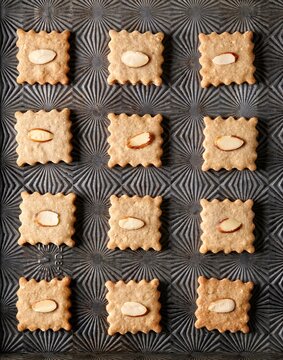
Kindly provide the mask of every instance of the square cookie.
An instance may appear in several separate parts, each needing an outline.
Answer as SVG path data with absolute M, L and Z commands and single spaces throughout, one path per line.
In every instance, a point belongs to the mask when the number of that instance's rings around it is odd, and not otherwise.
M 71 306 L 70 298 L 71 292 L 69 287 L 71 280 L 67 276 L 60 280 L 56 278 L 50 281 L 42 280 L 38 282 L 34 279 L 27 281 L 23 276 L 19 280 L 18 300 L 16 304 L 18 312 L 17 311 L 18 329 L 19 331 L 23 331 L 27 329 L 31 331 L 40 330 L 45 331 L 49 329 L 56 331 L 60 329 L 71 330 L 71 325 L 69 321 L 71 314 L 69 310 Z
M 253 204 L 253 200 L 241 201 L 242 200 L 231 201 L 227 199 L 220 201 L 215 199 L 211 201 L 203 199 L 200 202 L 202 209 L 200 215 L 202 220 L 201 227 L 202 233 L 201 238 L 202 244 L 200 248 L 200 253 L 205 253 L 209 251 L 216 253 L 222 251 L 227 254 L 233 251 L 240 253 L 244 251 L 251 253 L 255 251 L 253 244 L 255 238 L 253 231 L 255 227 L 253 223 L 254 214 L 252 210 Z
M 197 309 L 195 313 L 197 319 L 195 325 L 197 329 L 205 327 L 210 331 L 215 329 L 222 333 L 226 331 L 234 332 L 241 331 L 248 334 L 249 330 L 248 324 L 249 318 L 248 312 L 250 309 L 250 305 L 249 301 L 251 297 L 251 292 L 253 288 L 253 282 L 247 282 L 245 283 L 239 280 L 233 281 L 226 279 L 219 280 L 214 278 L 207 279 L 201 275 L 198 279 L 199 286 L 197 290 L 198 298 L 196 302 L 197 306 Z
M 152 116 L 148 114 L 141 116 L 135 114 L 130 116 L 123 113 L 118 115 L 111 113 L 108 116 L 110 123 L 108 129 L 110 133 L 108 140 L 110 146 L 108 152 L 110 159 L 107 166 L 112 167 L 119 164 L 122 168 L 128 164 L 134 167 L 140 165 L 145 167 L 152 165 L 159 167 L 162 165 L 161 158 L 163 153 L 162 146 L 163 140 L 161 134 L 164 132 L 161 125 L 162 119 L 161 115 Z
M 161 306 L 159 302 L 160 292 L 158 291 L 159 281 L 158 279 L 154 279 L 149 282 L 145 280 L 138 282 L 132 280 L 127 283 L 121 280 L 115 283 L 111 281 L 107 281 L 105 285 L 108 290 L 106 297 L 108 304 L 106 308 L 109 314 L 107 320 L 109 324 L 108 333 L 109 335 L 113 335 L 116 333 L 124 334 L 128 332 L 135 334 L 139 331 L 147 334 L 151 329 L 157 333 L 161 333 L 160 319 L 161 321 L 160 310 Z
M 110 198 L 111 206 L 109 210 L 110 215 L 109 226 L 110 224 L 110 229 L 108 233 L 109 237 L 109 241 L 107 245 L 108 249 L 114 249 L 117 247 L 122 250 L 129 248 L 132 250 L 136 250 L 140 248 L 147 250 L 151 248 L 158 251 L 161 250 L 161 246 L 160 242 L 161 234 L 159 229 L 161 225 L 160 218 L 162 212 L 160 208 L 162 200 L 161 196 L 154 197 L 146 196 L 142 197 L 136 196 L 130 197 L 126 195 L 119 197 L 112 195 Z
M 109 30 L 110 40 L 109 44 L 110 52 L 108 56 L 109 64 L 109 70 L 108 83 L 113 84 L 117 82 L 121 84 L 130 83 L 133 85 L 140 82 L 144 85 L 153 84 L 159 87 L 162 83 L 162 64 L 164 60 L 162 54 L 164 47 L 162 44 L 164 34 L 160 32 L 153 35 L 151 32 L 141 33 L 137 31 L 129 32 L 123 30 L 119 32 L 113 30 Z
M 250 30 L 244 33 L 237 32 L 230 34 L 226 32 L 221 34 L 218 34 L 214 32 L 208 35 L 202 34 L 204 33 L 199 34 L 200 45 L 199 50 L 201 54 L 200 60 L 199 60 L 202 67 L 200 73 L 202 77 L 201 84 L 202 87 L 207 87 L 211 84 L 217 86 L 222 83 L 228 85 L 234 82 L 237 84 L 241 84 L 245 82 L 253 85 L 256 81 L 254 77 L 255 67 L 253 64 L 255 57 L 253 51 L 254 45 L 252 40 L 253 38 L 253 34 Z
M 21 225 L 19 229 L 20 237 L 18 241 L 19 245 L 23 245 L 26 243 L 33 245 L 40 243 L 46 245 L 50 243 L 54 243 L 58 246 L 64 244 L 68 246 L 73 247 L 75 243 L 72 237 L 75 231 L 74 228 L 75 218 L 74 214 L 76 209 L 74 203 L 76 196 L 75 194 L 71 193 L 67 195 L 60 193 L 53 195 L 49 193 L 42 195 L 37 192 L 30 194 L 26 192 L 21 192 L 22 202 L 20 206 L 21 212 L 20 217 Z
M 19 76 L 17 77 L 17 81 L 20 85 L 26 82 L 31 85 L 35 83 L 43 84 L 48 83 L 53 85 L 59 83 L 66 85 L 68 82 L 68 75 L 69 69 L 68 62 L 70 58 L 68 51 L 70 47 L 68 40 L 70 35 L 70 31 L 66 30 L 61 33 L 54 31 L 48 33 L 45 31 L 41 31 L 37 33 L 33 30 L 27 31 L 27 32 L 22 29 L 17 29 L 18 40 L 16 44 L 19 50 L 17 56 L 19 63 L 17 69 L 19 72 Z
M 258 144 L 257 139 L 258 132 L 256 128 L 257 122 L 257 118 L 253 117 L 248 120 L 242 117 L 238 119 L 231 117 L 224 119 L 219 116 L 213 120 L 209 117 L 204 117 L 205 127 L 204 132 L 205 138 L 203 144 L 205 150 L 203 154 L 204 162 L 201 169 L 204 171 L 211 169 L 218 171 L 222 168 L 229 170 L 234 168 L 241 170 L 246 168 L 252 171 L 256 170 L 256 166 L 255 162 L 257 158 L 257 154 L 256 149 Z
M 29 111 L 24 113 L 20 112 L 16 112 L 15 115 L 17 122 L 15 126 L 17 133 L 16 139 L 18 144 L 18 146 L 16 150 L 18 155 L 17 164 L 22 167 L 25 164 L 33 165 L 37 163 L 45 164 L 50 161 L 54 163 L 61 161 L 68 163 L 72 161 L 71 153 L 72 149 L 71 140 L 72 136 L 71 132 L 70 109 L 63 109 L 62 111 L 54 110 L 47 112 L 43 110 L 37 112 Z

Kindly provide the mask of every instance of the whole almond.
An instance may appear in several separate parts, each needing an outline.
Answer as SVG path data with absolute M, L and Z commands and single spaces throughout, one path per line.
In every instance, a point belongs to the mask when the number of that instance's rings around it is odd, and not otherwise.
M 36 49 L 38 50 L 31 51 L 28 56 L 29 60 L 34 64 L 36 64 L 40 65 L 48 63 L 52 61 L 56 56 L 57 55 L 55 51 L 47 49 Z
M 35 312 L 46 313 L 52 312 L 57 309 L 57 304 L 54 300 L 46 299 L 47 300 L 42 300 L 37 302 L 32 305 L 32 308 Z
M 228 313 L 234 311 L 234 310 L 236 306 L 235 301 L 231 299 L 226 299 L 220 299 L 210 303 L 209 307 L 208 308 L 209 311 L 219 313 Z
M 55 212 L 48 210 L 44 210 L 36 214 L 35 219 L 36 222 L 40 225 L 46 227 L 53 227 L 58 225 L 59 223 L 59 214 Z
M 121 60 L 123 63 L 129 67 L 134 68 L 138 68 L 143 66 L 147 64 L 149 60 L 149 57 L 145 54 L 141 52 L 137 51 L 127 51 L 122 53 Z
M 122 305 L 121 310 L 122 314 L 125 315 L 133 317 L 136 317 L 145 315 L 147 312 L 147 308 L 143 305 L 137 302 L 126 302 Z
M 237 136 L 231 135 L 226 136 L 225 134 L 225 136 L 221 136 L 217 138 L 215 142 L 215 146 L 219 149 L 225 151 L 231 151 L 236 150 L 240 148 L 244 145 L 245 141 L 241 138 Z
M 242 223 L 235 219 L 231 218 L 226 218 L 222 220 L 221 220 L 217 226 L 218 231 L 222 232 L 223 233 L 232 233 L 237 231 L 242 227 Z
M 140 219 L 132 217 L 127 217 L 119 220 L 119 225 L 122 229 L 129 230 L 136 230 L 141 228 L 145 225 L 144 221 L 143 221 Z
M 128 147 L 132 149 L 141 149 L 149 145 L 153 142 L 154 138 L 154 135 L 148 132 L 144 132 L 136 135 L 135 136 L 128 139 L 127 146 Z
M 47 142 L 52 140 L 54 136 L 54 134 L 53 133 L 49 131 L 44 129 L 36 128 L 37 129 L 33 129 L 29 130 L 28 135 L 29 139 L 35 142 Z
M 225 53 L 223 53 L 214 57 L 212 60 L 212 62 L 216 65 L 227 65 L 236 62 L 236 61 L 238 57 L 236 54 L 229 52 Z

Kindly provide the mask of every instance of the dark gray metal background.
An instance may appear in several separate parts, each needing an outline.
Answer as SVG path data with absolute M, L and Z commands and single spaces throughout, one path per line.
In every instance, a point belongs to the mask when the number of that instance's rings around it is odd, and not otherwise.
M 244 352 L 244 358 L 255 358 L 254 353 L 279 352 L 283 351 L 283 244 L 282 239 L 283 203 L 282 181 L 283 165 L 283 41 L 282 37 L 283 1 L 249 0 L 83 0 L 33 0 L 23 1 L 1 0 L 1 30 L 2 34 L 1 55 L 1 123 L 2 227 L 0 279 L 1 327 L 1 352 L 132 352 L 129 358 L 134 358 L 133 352 L 171 352 L 180 353 L 203 352 Z M 14 111 L 60 109 L 64 107 L 72 109 L 74 161 L 71 165 L 59 164 L 28 166 L 19 169 L 16 164 L 14 119 Z M 108 29 L 163 31 L 166 35 L 165 42 L 164 86 L 160 87 L 150 86 L 108 86 L 106 82 L 107 75 Z M 20 192 L 25 189 L 29 191 L 50 192 L 75 192 L 78 196 L 77 206 L 76 247 L 35 246 L 18 247 L 17 242 L 18 237 Z M 155 277 L 161 280 L 163 330 L 162 334 L 107 336 L 106 305 L 104 284 L 106 279 L 150 279 Z M 237 31 L 253 30 L 255 34 L 256 74 L 257 84 L 200 89 L 197 33 Z M 108 112 L 163 114 L 165 131 L 164 164 L 161 168 L 107 168 L 107 116 Z M 205 173 L 201 172 L 204 115 L 258 116 L 260 134 L 258 152 L 258 171 L 210 171 Z M 251 333 L 246 335 L 194 329 L 197 275 L 202 275 L 223 278 L 249 280 L 255 282 L 250 323 Z M 161 252 L 107 250 L 108 212 L 110 194 L 130 194 L 164 196 L 162 223 L 163 248 Z M 199 235 L 200 209 L 199 200 L 203 198 L 254 199 L 256 250 L 255 254 L 199 254 Z M 23 276 L 37 279 L 68 275 L 72 277 L 73 331 L 19 333 L 16 329 L 16 296 L 18 277 Z M 71 84 L 67 86 L 16 85 L 16 28 L 43 30 L 71 30 Z M 159 355 L 159 359 L 167 359 L 170 355 Z

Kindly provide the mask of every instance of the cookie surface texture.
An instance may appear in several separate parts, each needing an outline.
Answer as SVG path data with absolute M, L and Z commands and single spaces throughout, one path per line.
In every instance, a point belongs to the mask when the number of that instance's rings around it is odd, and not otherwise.
M 110 52 L 108 56 L 109 63 L 109 70 L 108 83 L 113 84 L 117 82 L 121 84 L 130 83 L 133 85 L 140 83 L 144 85 L 153 84 L 159 87 L 162 83 L 162 68 L 163 58 L 162 54 L 164 47 L 162 43 L 164 36 L 161 32 L 154 34 L 150 32 L 141 33 L 137 31 L 129 32 L 123 30 L 119 32 L 113 30 L 109 30 L 110 40 L 109 44 Z M 147 58 L 147 62 L 139 62 L 142 58 Z M 137 66 L 142 63 L 144 65 Z M 131 60 L 126 61 L 127 58 Z
M 38 83 L 42 85 L 48 83 L 54 85 L 58 83 L 65 85 L 69 82 L 68 76 L 69 68 L 68 64 L 70 57 L 68 52 L 70 47 L 69 43 L 70 31 L 66 30 L 60 33 L 55 31 L 48 33 L 45 31 L 35 32 L 34 30 L 26 31 L 18 28 L 17 33 L 18 39 L 16 44 L 19 50 L 18 51 L 17 58 L 19 62 L 17 68 L 19 74 L 17 78 L 17 83 L 22 84 L 26 82 L 31 85 Z M 53 53 L 53 57 L 47 56 L 51 53 Z
M 50 281 L 42 280 L 38 282 L 35 279 L 27 280 L 25 278 L 21 277 L 19 281 L 18 300 L 16 304 L 18 312 L 17 311 L 18 329 L 19 331 L 23 331 L 27 329 L 31 331 L 40 330 L 45 331 L 49 329 L 56 331 L 61 330 L 59 329 L 71 330 L 71 325 L 69 322 L 71 315 L 69 309 L 71 305 L 70 299 L 71 291 L 69 287 L 71 279 L 65 276 L 62 280 L 55 278 Z M 54 306 L 50 308 L 50 304 L 54 304 Z
M 215 329 L 222 333 L 226 331 L 234 332 L 241 331 L 244 333 L 249 333 L 249 325 L 248 327 L 250 305 L 249 301 L 251 297 L 251 292 L 253 288 L 253 282 L 247 282 L 245 283 L 239 280 L 233 281 L 226 279 L 219 280 L 214 278 L 207 279 L 201 275 L 198 279 L 199 286 L 197 290 L 198 298 L 196 302 L 197 306 L 197 309 L 195 313 L 197 319 L 195 325 L 196 328 L 206 327 L 210 331 Z M 225 312 L 226 309 L 215 311 L 212 306 L 221 301 L 227 304 L 227 300 L 234 303 L 234 309 L 229 312 Z
M 144 333 L 147 333 L 152 330 L 157 333 L 161 332 L 160 320 L 161 320 L 160 310 L 161 306 L 159 301 L 160 293 L 158 290 L 159 280 L 154 279 L 150 281 L 143 280 L 138 282 L 132 280 L 127 283 L 120 281 L 117 282 L 107 281 L 105 285 L 108 290 L 106 297 L 108 304 L 106 307 L 108 314 L 107 320 L 109 324 L 108 333 L 109 335 L 113 335 L 116 333 L 124 334 L 128 332 L 135 334 L 140 331 Z M 127 302 L 135 302 L 147 309 L 146 313 L 141 316 L 131 316 L 123 314 L 123 308 Z
M 232 83 L 241 84 L 245 82 L 249 84 L 254 84 L 256 81 L 254 77 L 255 67 L 253 64 L 255 57 L 253 51 L 254 47 L 253 38 L 253 34 L 250 30 L 244 33 L 236 32 L 231 34 L 226 32 L 221 34 L 218 34 L 214 32 L 208 35 L 202 33 L 198 35 L 200 43 L 199 50 L 201 54 L 199 61 L 201 65 L 200 75 L 202 76 L 201 85 L 203 87 L 207 87 L 211 85 L 217 86 L 221 84 L 228 85 Z
M 17 164 L 22 167 L 25 164 L 33 165 L 37 163 L 45 164 L 49 162 L 57 163 L 61 161 L 69 163 L 73 160 L 71 155 L 72 147 L 71 142 L 72 136 L 71 132 L 70 109 L 63 109 L 62 111 L 54 110 L 47 112 L 43 110 L 36 112 L 30 111 L 24 112 L 16 112 L 15 115 L 17 122 L 15 126 L 17 133 L 16 139 L 18 144 L 18 146 L 16 150 L 18 155 Z
M 20 237 L 18 241 L 19 245 L 23 245 L 27 243 L 34 245 L 38 243 L 41 243 L 45 245 L 52 243 L 58 245 L 58 246 L 64 244 L 71 247 L 74 246 L 75 242 L 72 238 L 75 231 L 74 227 L 75 219 L 75 211 L 76 209 L 74 204 L 76 196 L 72 193 L 66 195 L 59 193 L 54 195 L 47 193 L 42 195 L 36 192 L 31 194 L 25 192 L 21 192 L 22 202 L 20 206 L 21 212 L 20 217 L 21 225 L 19 229 Z

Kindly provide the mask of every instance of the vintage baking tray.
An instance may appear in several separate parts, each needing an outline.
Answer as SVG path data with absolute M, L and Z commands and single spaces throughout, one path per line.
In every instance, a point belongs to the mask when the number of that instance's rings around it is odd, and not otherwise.
M 96 358 L 93 354 L 99 352 L 102 358 L 156 359 L 178 358 L 185 354 L 200 358 L 211 356 L 216 359 L 239 358 L 273 358 L 266 353 L 280 353 L 283 349 L 283 204 L 283 37 L 283 0 L 277 0 L 74 0 L 1 0 L 1 7 L 1 210 L 1 321 L 0 332 L 2 358 L 24 359 L 33 357 L 19 353 L 62 353 L 66 355 L 43 355 L 52 359 L 71 358 Z M 72 165 L 54 164 L 18 167 L 16 163 L 15 120 L 14 113 L 19 110 L 60 109 L 66 107 L 72 110 L 74 157 Z M 108 29 L 165 32 L 164 86 L 159 87 L 107 85 Z M 31 192 L 75 192 L 77 196 L 76 247 L 36 246 L 18 246 L 20 192 L 24 189 Z M 107 279 L 150 279 L 154 277 L 161 280 L 162 334 L 107 336 L 106 305 L 104 284 Z M 199 199 L 204 198 L 254 199 L 256 250 L 255 254 L 199 255 L 200 211 Z M 204 115 L 259 117 L 258 171 L 201 172 Z M 108 112 L 163 114 L 164 118 L 164 165 L 160 168 L 107 168 Z M 106 248 L 107 239 L 109 198 L 111 194 L 163 195 L 164 199 L 162 210 L 163 251 L 111 251 Z M 204 89 L 200 88 L 198 41 L 198 33 L 246 31 L 254 31 L 257 85 L 235 85 Z M 43 30 L 71 30 L 71 83 L 67 86 L 16 85 L 16 28 Z M 235 334 L 195 329 L 196 278 L 201 274 L 210 277 L 249 280 L 255 282 L 250 315 L 251 334 Z M 16 328 L 16 294 L 19 276 L 40 279 L 64 275 L 72 276 L 72 332 L 18 332 Z

